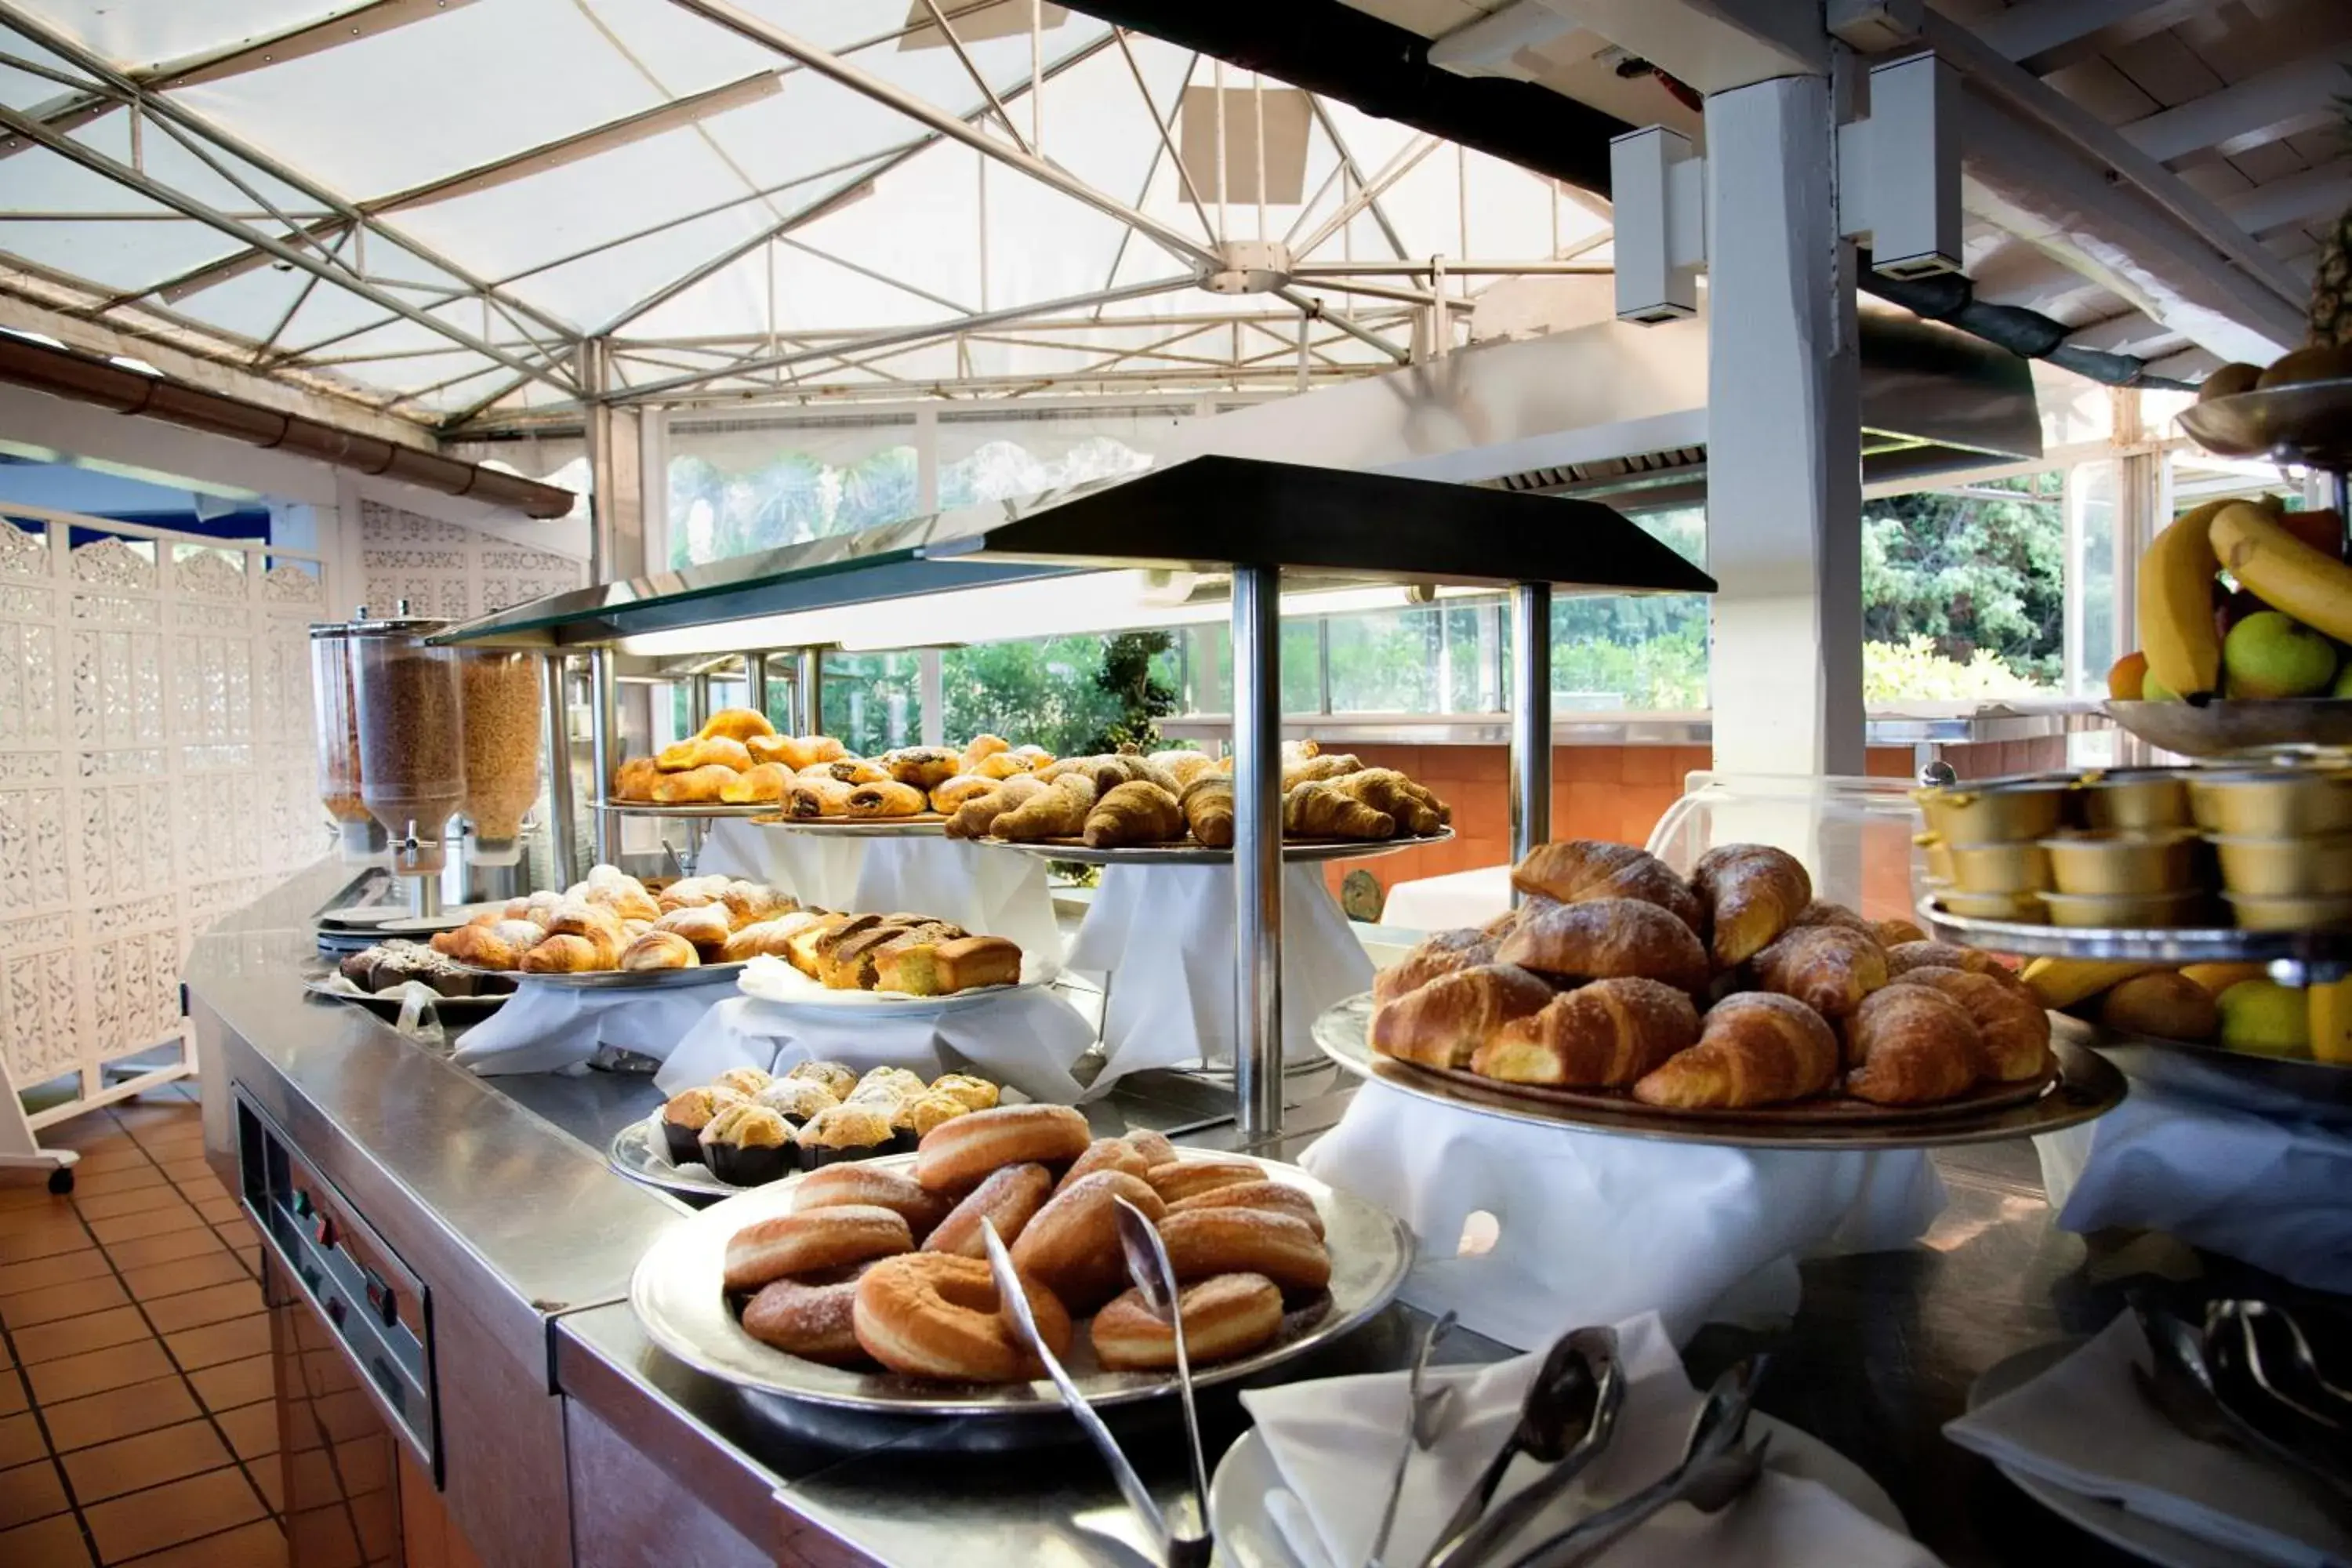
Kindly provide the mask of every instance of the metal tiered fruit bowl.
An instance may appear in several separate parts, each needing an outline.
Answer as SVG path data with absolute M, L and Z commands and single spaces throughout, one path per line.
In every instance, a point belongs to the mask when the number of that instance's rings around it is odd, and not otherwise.
M 2268 457 L 2276 461 L 2339 471 L 2352 468 L 2352 378 L 2337 378 L 2251 391 L 2192 405 L 2178 416 L 2181 426 L 2204 447 L 2217 455 L 2234 458 Z
M 1936 940 L 2025 957 L 2048 956 L 2177 965 L 2223 963 L 2284 963 L 2299 965 L 2312 981 L 2326 983 L 2352 974 L 2352 930 L 2268 931 L 2225 927 L 2174 927 L 2132 928 L 2074 927 L 1963 916 L 1948 911 L 1933 894 L 1917 904 L 1921 923 Z
M 2352 746 L 2352 699 L 2314 698 L 2292 700 L 2220 700 L 2202 702 L 2107 700 L 2105 710 L 2120 728 L 2158 748 L 2187 757 L 2213 758 L 2290 745 Z

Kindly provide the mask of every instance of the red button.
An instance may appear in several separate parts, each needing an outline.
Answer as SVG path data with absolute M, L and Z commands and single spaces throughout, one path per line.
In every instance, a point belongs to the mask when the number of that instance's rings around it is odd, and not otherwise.
M 331 1218 L 322 1215 L 317 1218 L 314 1227 L 314 1234 L 317 1243 L 323 1247 L 331 1247 L 337 1245 L 339 1235 Z

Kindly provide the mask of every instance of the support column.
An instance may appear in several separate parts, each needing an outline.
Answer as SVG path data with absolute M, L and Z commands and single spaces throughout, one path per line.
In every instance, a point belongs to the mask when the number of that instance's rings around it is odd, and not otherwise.
M 606 342 L 592 339 L 582 343 L 579 353 L 580 373 L 589 404 L 583 422 L 590 474 L 592 530 L 591 577 L 599 584 L 643 576 L 646 569 L 642 434 L 638 414 L 602 400 L 614 382 Z
M 1553 749 L 1550 639 L 1551 585 L 1547 583 L 1519 584 L 1513 588 L 1511 604 L 1516 678 L 1512 689 L 1508 816 L 1512 861 L 1516 865 L 1535 847 L 1549 839 Z
M 1841 239 L 1832 181 L 1836 163 L 1832 82 L 1822 77 L 1785 77 L 1715 93 L 1706 100 L 1709 350 L 1707 535 L 1710 570 L 1717 578 L 1711 657 L 1714 764 L 1718 773 L 1861 774 L 1865 771 L 1860 604 L 1860 440 L 1853 245 Z
M 1236 934 L 1234 1063 L 1237 1131 L 1244 1149 L 1269 1142 L 1279 1134 L 1283 1117 L 1281 995 L 1282 837 L 1280 735 L 1278 568 L 1238 565 L 1234 571 L 1231 620 L 1234 652 L 1233 725 L 1235 834 L 1233 859 Z

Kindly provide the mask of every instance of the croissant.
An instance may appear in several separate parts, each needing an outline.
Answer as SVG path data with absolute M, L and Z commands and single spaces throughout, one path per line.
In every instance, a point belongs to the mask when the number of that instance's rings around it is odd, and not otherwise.
M 751 738 L 745 743 L 755 762 L 773 762 L 793 773 L 838 759 L 845 753 L 840 742 L 828 737 L 796 737 L 775 735 Z
M 656 759 L 640 757 L 625 760 L 615 772 L 612 786 L 612 798 L 622 801 L 648 802 L 654 800 L 656 788 L 663 775 Z
M 1625 898 L 1654 904 L 1678 918 L 1696 933 L 1706 931 L 1704 910 L 1686 882 L 1662 861 L 1635 847 L 1595 839 L 1550 842 L 1532 848 L 1511 871 L 1511 883 L 1518 890 L 1566 904 L 1607 898 Z
M 1087 778 L 1097 795 L 1107 793 L 1120 784 L 1147 776 L 1140 759 L 1134 756 L 1108 753 L 1083 757 L 1060 759 L 1037 769 L 1037 776 L 1048 783 L 1075 774 Z
M 2023 990 L 2023 983 L 1990 953 L 1973 948 L 1931 941 L 1899 943 L 1886 949 L 1890 980 L 1900 978 L 1914 969 L 1931 966 L 1959 969 L 1987 976 Z
M 733 804 L 780 802 L 784 799 L 792 776 L 779 763 L 769 762 L 757 764 L 721 784 L 720 797 L 723 802 Z
M 667 747 L 657 755 L 656 762 L 663 771 L 675 773 L 708 766 L 724 766 L 742 772 L 754 765 L 749 750 L 741 742 L 723 737 L 693 737 Z
M 1899 984 L 1931 987 L 1958 1004 L 1976 1026 L 1982 1045 L 1982 1076 L 2000 1081 L 2026 1081 L 2039 1077 L 2047 1069 L 2052 1026 L 2048 1014 L 2029 993 L 1988 975 L 1937 966 L 1921 966 L 1905 972 Z
M 1513 1019 L 1530 1016 L 1549 1004 L 1554 994 L 1550 984 L 1533 973 L 1506 963 L 1495 963 L 1446 974 L 1376 1009 L 1369 1034 L 1373 1051 L 1430 1068 L 1457 1069 L 1469 1066 L 1474 1056 L 1492 1034 Z
M 1711 954 L 1717 968 L 1727 968 L 1750 957 L 1787 929 L 1811 900 L 1811 880 L 1801 863 L 1777 847 L 1735 843 L 1712 848 L 1700 858 L 1691 876 L 1694 890 L 1707 910 L 1711 926 Z
M 619 957 L 617 945 L 574 934 L 551 935 L 522 955 L 518 967 L 524 973 L 583 973 L 612 969 Z
M 970 772 L 954 775 L 929 791 L 929 802 L 931 811 L 950 816 L 965 803 L 994 789 L 997 782 Z
M 962 758 L 958 752 L 944 748 L 919 746 L 897 749 L 884 753 L 877 761 L 891 780 L 926 792 L 953 776 L 961 769 Z
M 1580 1087 L 1624 1087 L 1632 1084 L 1700 1038 L 1699 1015 L 1688 994 L 1657 982 L 1630 977 L 1598 981 L 1558 995 L 1538 1012 L 1505 1022 L 1474 1054 L 1468 1066 L 1476 1074 L 1506 1082 Z
M 1869 933 L 1843 926 L 1826 925 L 1792 928 L 1757 954 L 1750 963 L 1761 989 L 1791 996 L 1833 1020 L 1853 1014 L 1866 996 L 1886 984 L 1889 979 L 1885 952 Z
M 1138 780 L 1122 784 L 1099 796 L 1084 818 L 1083 836 L 1089 847 L 1103 847 L 1164 843 L 1184 836 L 1187 822 L 1175 796 L 1157 783 Z
M 620 918 L 609 905 L 586 899 L 568 897 L 551 911 L 547 927 L 550 935 L 579 935 L 613 941 L 617 948 L 621 929 Z
M 1211 847 L 1229 847 L 1234 843 L 1234 799 L 1232 779 L 1211 771 L 1198 776 L 1180 795 L 1180 806 L 1193 837 L 1202 845 Z
M 677 969 L 699 966 L 701 960 L 697 946 L 686 937 L 672 931 L 652 930 L 636 938 L 620 954 L 618 968 L 630 971 Z
M 1850 1055 L 1856 1064 L 1846 1076 L 1846 1092 L 1875 1103 L 1896 1105 L 1930 1104 L 1965 1093 L 1980 1077 L 1986 1053 L 1980 1035 L 1960 1005 L 1937 990 L 1905 981 L 1873 994 L 1853 1016 L 1849 1026 Z
M 1872 923 L 1846 906 L 1817 899 L 1808 903 L 1790 923 L 1791 929 L 1813 927 L 1843 927 L 1876 937 Z
M 1391 815 L 1398 824 L 1399 831 L 1418 837 L 1437 833 L 1450 818 L 1449 809 L 1431 792 L 1398 770 L 1384 768 L 1365 768 L 1326 780 L 1332 792 L 1356 799 L 1376 810 Z
M 1087 815 L 1097 795 L 1091 778 L 1081 773 L 1066 773 L 995 818 L 990 829 L 995 837 L 1028 843 L 1052 837 L 1076 837 L 1083 834 Z
M 654 923 L 654 931 L 674 933 L 688 940 L 706 960 L 714 959 L 725 950 L 733 929 L 733 922 L 725 906 L 713 903 L 701 906 L 674 909 L 661 915 Z
M 653 800 L 662 804 L 716 804 L 721 801 L 724 789 L 738 777 L 738 770 L 725 765 L 697 766 L 689 771 L 665 773 L 653 790 Z
M 592 886 L 583 896 L 587 902 L 607 908 L 622 921 L 650 921 L 661 912 L 657 900 L 634 878 L 625 884 Z
M 1339 791 L 1327 782 L 1310 781 L 1287 789 L 1283 802 L 1283 830 L 1286 837 L 1375 841 L 1395 837 L 1397 819 Z
M 999 783 L 986 794 L 968 799 L 954 811 L 944 830 L 949 837 L 973 838 L 989 836 L 997 818 L 1029 798 L 1050 787 L 1028 773 L 1021 773 Z
M 1150 753 L 1145 760 L 1174 782 L 1179 795 L 1197 778 L 1212 768 L 1213 760 L 1205 753 L 1195 750 L 1175 749 Z
M 763 713 L 748 707 L 721 708 L 712 714 L 698 732 L 705 739 L 722 738 L 746 743 L 754 737 L 769 738 L 776 735 L 774 727 Z
M 1376 1006 L 1417 989 L 1445 973 L 1495 962 L 1497 940 L 1475 928 L 1433 932 L 1410 951 L 1402 961 L 1374 975 L 1373 995 Z
M 1527 912 L 1496 948 L 1496 961 L 1546 973 L 1594 979 L 1627 976 L 1653 979 L 1695 994 L 1706 989 L 1709 976 L 1706 956 L 1696 935 L 1678 919 L 1654 905 L 1627 899 L 1603 899 L 1566 905 L 1550 905 Z
M 989 780 L 1002 780 L 1029 774 L 1036 764 L 1034 758 L 1013 752 L 999 752 L 974 761 L 967 761 L 967 771 L 971 774 Z
M 1676 1110 L 1737 1109 L 1798 1100 L 1822 1092 L 1834 1083 L 1842 1058 L 1839 1043 L 1829 1024 L 1818 1013 L 1792 998 L 1774 994 L 1748 992 L 1727 996 L 1706 1014 L 1698 1041 L 1635 1082 L 1633 1092 L 1643 1103 Z
M 984 732 L 975 736 L 968 742 L 961 754 L 961 772 L 970 773 L 977 771 L 980 763 L 989 757 L 1011 752 L 1010 743 L 994 733 Z
M 1286 752 L 1282 772 L 1283 788 L 1287 791 L 1301 784 L 1332 779 L 1362 770 L 1364 764 L 1355 754 L 1309 754 L 1294 760 Z
M 797 910 L 743 926 L 728 938 L 720 952 L 726 962 L 741 962 L 755 956 L 769 956 L 785 959 L 798 964 L 793 942 L 804 932 L 823 930 L 841 922 L 845 917 L 811 910 Z
M 718 902 L 730 879 L 721 874 L 683 878 L 662 889 L 656 896 L 657 906 L 664 911 L 698 907 Z
M 821 775 L 803 773 L 796 776 L 785 794 L 788 816 L 796 819 L 836 818 L 847 816 L 849 799 L 855 786 L 842 781 Z
M 541 929 L 525 921 L 500 921 L 496 925 L 473 924 L 434 934 L 428 942 L 432 951 L 460 963 L 487 970 L 509 971 L 518 967 L 523 954 L 545 937 Z M 529 931 L 528 939 L 518 942 L 512 937 L 516 928 Z
M 846 799 L 846 813 L 851 817 L 863 819 L 913 816 L 924 812 L 927 803 L 924 791 L 916 785 L 892 780 L 854 786 Z
M 1872 922 L 1871 929 L 1883 946 L 1891 949 L 1896 945 L 1927 941 L 1927 934 L 1917 924 L 1907 919 L 1895 917 Z
M 746 879 L 733 879 L 720 892 L 720 901 L 728 912 L 730 923 L 737 928 L 795 910 L 798 903 L 793 897 L 772 887 Z

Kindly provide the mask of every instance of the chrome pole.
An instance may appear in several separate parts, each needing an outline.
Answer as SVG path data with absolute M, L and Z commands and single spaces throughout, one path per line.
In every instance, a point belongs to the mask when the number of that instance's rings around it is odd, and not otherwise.
M 689 685 L 689 718 L 695 731 L 698 733 L 711 717 L 712 679 L 708 672 L 692 675 Z
M 543 745 L 548 763 L 549 830 L 551 863 L 551 886 L 558 889 L 570 886 L 578 875 L 574 784 L 567 705 L 570 660 L 563 653 L 550 653 L 542 656 Z
M 798 650 L 796 658 L 793 707 L 793 731 L 796 735 L 812 736 L 822 734 L 822 650 L 813 647 L 804 647 Z
M 1553 592 L 1548 582 L 1515 584 L 1511 595 L 1515 675 L 1512 700 L 1509 823 L 1514 864 L 1550 837 L 1552 727 L 1550 610 Z
M 744 653 L 746 685 L 746 706 L 764 716 L 767 712 L 768 656 L 764 650 Z
M 608 647 L 599 646 L 590 648 L 592 754 L 594 770 L 593 836 L 597 863 L 616 865 L 619 852 L 617 821 L 606 808 L 617 759 L 615 753 L 618 741 L 617 685 L 613 652 Z
M 1233 738 L 1234 749 L 1235 1043 L 1236 1124 L 1243 1147 L 1265 1143 L 1279 1136 L 1283 1119 L 1281 995 L 1282 837 L 1278 567 L 1250 564 L 1234 570 L 1231 629 L 1234 656 Z

